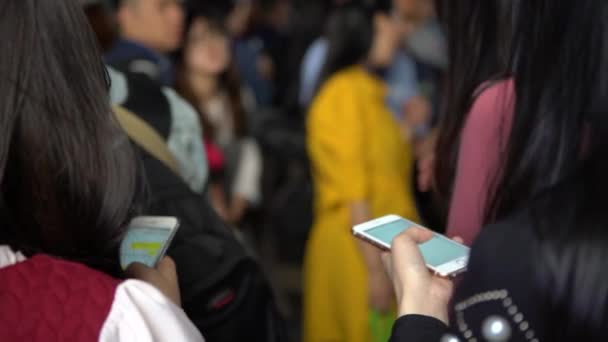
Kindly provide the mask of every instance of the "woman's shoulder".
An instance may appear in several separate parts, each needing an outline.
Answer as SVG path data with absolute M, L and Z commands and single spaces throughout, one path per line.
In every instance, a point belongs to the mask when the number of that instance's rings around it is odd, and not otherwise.
M 457 334 L 467 337 L 487 338 L 491 326 L 498 325 L 504 328 L 505 340 L 516 341 L 533 341 L 543 322 L 538 305 L 539 293 L 535 290 L 536 278 L 535 254 L 537 243 L 534 233 L 532 220 L 527 212 L 521 212 L 501 222 L 484 228 L 472 249 L 468 272 L 456 291 L 454 302 L 455 316 L 457 320 L 454 325 Z
M 481 121 L 485 123 L 489 121 L 496 121 L 502 118 L 511 117 L 513 112 L 515 101 L 515 87 L 513 79 L 505 79 L 493 82 L 487 82 L 481 85 L 476 92 L 474 101 L 469 114 L 469 121 Z
M 525 292 L 535 271 L 533 262 L 537 244 L 537 239 L 534 233 L 533 222 L 527 209 L 494 224 L 484 227 L 472 247 L 468 269 L 463 286 L 467 291 L 461 292 L 461 297 L 467 294 L 471 296 L 481 290 L 509 288 L 515 292 Z
M 334 74 L 322 84 L 310 107 L 310 113 L 314 118 L 318 113 L 324 121 L 329 117 L 324 113 L 330 108 L 338 108 L 342 109 L 352 107 L 360 96 L 357 87 L 361 86 L 362 74 L 362 68 L 357 66 L 347 68 Z
M 488 98 L 492 98 L 501 97 L 505 95 L 511 96 L 514 92 L 515 88 L 515 84 L 514 79 L 510 78 L 502 78 L 483 82 L 475 91 L 473 97 L 477 99 L 487 100 Z
M 526 272 L 531 271 L 529 260 L 533 256 L 537 242 L 532 217 L 528 209 L 524 209 L 490 225 L 484 226 L 472 247 L 471 256 L 471 271 L 484 273 L 497 271 L 496 267 L 499 267 L 499 275 L 506 280 L 510 279 L 509 272 Z
M 38 307 L 37 315 L 27 316 L 15 315 L 1 322 L 0 329 L 11 324 L 19 325 L 20 329 L 11 332 L 17 335 L 35 330 L 31 327 L 36 326 L 49 335 L 64 336 L 78 336 L 87 340 L 112 341 L 203 341 L 201 334 L 187 317 L 182 309 L 174 304 L 152 285 L 139 280 L 123 280 L 114 278 L 104 273 L 81 264 L 46 255 L 37 255 L 27 259 L 22 253 L 14 251 L 8 246 L 0 246 L 0 276 L 3 280 L 1 291 L 10 295 L 11 301 L 0 302 L 0 311 L 29 313 L 29 308 Z M 8 335 L 8 341 L 19 340 Z
M 523 252 L 529 252 L 535 239 L 532 219 L 529 210 L 523 210 L 504 219 L 483 228 L 479 236 L 472 247 L 481 251 L 482 253 L 492 251 L 499 256 L 503 254 L 509 254 L 514 251 Z M 516 249 L 511 247 L 517 246 Z
M 487 82 L 481 85 L 478 89 L 473 103 L 467 117 L 463 131 L 463 135 L 470 134 L 479 134 L 479 132 L 486 132 L 489 137 L 496 138 L 502 136 L 508 135 L 512 123 L 515 103 L 515 94 L 514 81 L 511 79 L 505 79 L 494 82 Z
M 351 66 L 335 73 L 335 74 L 329 77 L 321 89 L 321 93 L 327 92 L 342 91 L 349 89 L 353 89 L 355 85 L 360 84 L 361 81 L 366 82 L 364 81 L 368 78 L 365 71 L 363 67 L 359 66 Z
M 104 273 L 81 264 L 46 255 L 39 254 L 29 258 L 7 246 L 0 246 L 0 292 L 12 300 L 0 301 L 0 312 L 16 312 L 22 314 L 6 316 L 0 323 L 0 331 L 6 331 L 7 327 L 20 327 L 5 334 L 3 341 L 31 340 L 38 341 L 37 336 L 56 336 L 59 341 L 71 336 L 79 336 L 83 340 L 92 340 L 96 339 L 113 303 L 116 289 L 121 281 Z M 31 335 L 31 331 L 37 331 L 38 335 Z M 30 309 L 36 308 L 35 313 Z

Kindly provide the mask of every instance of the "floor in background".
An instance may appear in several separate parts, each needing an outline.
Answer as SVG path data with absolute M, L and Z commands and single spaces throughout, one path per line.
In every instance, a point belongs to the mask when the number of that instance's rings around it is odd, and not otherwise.
M 258 256 L 269 279 L 274 290 L 277 304 L 279 310 L 283 315 L 287 323 L 289 342 L 300 342 L 302 331 L 302 265 L 301 261 L 295 260 L 289 263 L 283 261 L 277 256 L 276 244 L 269 234 L 263 234 L 261 240 L 257 243 Z

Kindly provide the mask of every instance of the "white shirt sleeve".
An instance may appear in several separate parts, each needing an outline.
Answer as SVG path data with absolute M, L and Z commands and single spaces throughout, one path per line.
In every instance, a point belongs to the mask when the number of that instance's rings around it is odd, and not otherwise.
M 151 285 L 137 280 L 129 280 L 124 282 L 117 288 L 111 310 L 102 328 L 99 342 L 130 342 L 134 341 L 141 342 L 164 341 L 204 341 L 201 334 L 185 314 L 183 310 L 174 304 Z

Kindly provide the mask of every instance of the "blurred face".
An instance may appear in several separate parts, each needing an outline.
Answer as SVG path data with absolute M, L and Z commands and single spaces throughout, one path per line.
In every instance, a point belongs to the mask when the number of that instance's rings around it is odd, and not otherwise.
M 422 2 L 421 7 L 421 13 L 424 18 L 429 18 L 435 16 L 436 11 L 435 4 L 434 0 L 419 0 Z
M 376 14 L 374 17 L 374 36 L 369 57 L 369 63 L 374 66 L 379 67 L 388 67 L 392 62 L 399 44 L 401 33 L 401 29 L 397 21 L 384 14 Z
M 406 21 L 411 21 L 416 22 L 423 21 L 432 16 L 434 12 L 434 0 L 394 0 L 395 8 L 398 16 L 402 19 Z
M 147 47 L 162 53 L 166 53 L 174 51 L 180 46 L 184 22 L 184 14 L 181 0 L 127 0 L 123 6 L 118 10 L 118 19 L 124 37 L 140 43 Z
M 253 3 L 249 0 L 239 0 L 233 10 L 229 15 L 227 19 L 226 25 L 231 35 L 237 37 L 242 35 L 247 30 L 252 13 L 253 9 Z
M 273 16 L 273 21 L 278 28 L 282 29 L 288 26 L 290 17 L 290 13 L 291 9 L 289 1 L 280 1 L 274 11 Z
M 227 34 L 218 28 L 210 26 L 208 21 L 203 18 L 198 18 L 193 21 L 192 27 L 188 33 L 187 38 L 185 56 L 185 61 L 187 69 L 191 72 L 208 74 L 209 75 L 218 76 L 228 69 L 231 59 L 230 46 Z

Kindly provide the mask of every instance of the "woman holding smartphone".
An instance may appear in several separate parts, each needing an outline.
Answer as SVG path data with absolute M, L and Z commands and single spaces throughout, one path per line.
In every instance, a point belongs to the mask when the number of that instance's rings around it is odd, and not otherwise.
M 78 0 L 21 0 L 1 2 L 0 9 L 0 191 L 0 313 L 0 340 L 4 342 L 41 341 L 203 341 L 201 335 L 181 309 L 175 266 L 170 259 L 163 259 L 155 270 L 136 263 L 124 275 L 119 266 L 119 247 L 130 220 L 138 211 L 143 183 L 132 147 L 113 116 L 109 105 L 107 73 L 97 47 L 97 43 Z M 123 280 L 128 276 L 139 279 Z
M 505 341 L 605 341 L 608 337 L 608 281 L 604 275 L 605 261 L 608 257 L 608 209 L 605 195 L 608 191 L 606 151 L 608 146 L 608 90 L 606 77 L 608 69 L 608 3 L 600 0 L 519 1 L 516 22 L 514 79 L 518 95 L 512 136 L 517 137 L 507 148 L 507 170 L 513 170 L 516 175 L 546 178 L 531 200 L 511 215 L 484 229 L 472 250 L 468 273 L 458 287 L 452 300 L 452 282 L 432 276 L 426 269 L 416 246 L 430 238 L 426 232 L 412 228 L 394 241 L 392 255 L 386 258 L 388 269 L 392 273 L 399 303 L 400 318 L 395 327 L 392 341 L 438 341 L 442 339 Z M 546 154 L 537 168 L 529 170 L 531 158 L 538 158 L 541 150 Z M 548 172 L 541 167 L 550 165 L 555 166 Z
M 384 272 L 378 251 L 352 237 L 351 228 L 374 217 L 396 214 L 416 220 L 417 215 L 411 191 L 412 158 L 410 147 L 385 104 L 386 86 L 382 76 L 394 56 L 399 37 L 395 24 L 385 11 L 367 11 L 357 6 L 348 6 L 335 12 L 329 23 L 328 36 L 330 47 L 319 91 L 310 109 L 308 120 L 308 147 L 311 160 L 316 193 L 314 225 L 307 247 L 305 265 L 304 342 L 338 341 L 351 342 L 386 341 L 394 318 L 393 310 L 394 302 L 390 283 Z

